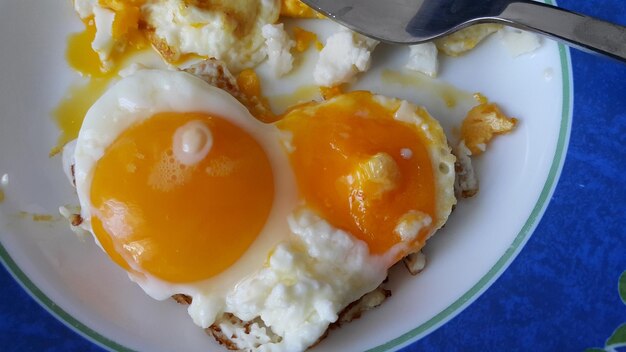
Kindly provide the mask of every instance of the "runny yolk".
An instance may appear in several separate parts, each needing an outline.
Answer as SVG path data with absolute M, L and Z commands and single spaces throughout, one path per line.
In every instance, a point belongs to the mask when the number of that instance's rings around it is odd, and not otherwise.
M 147 39 L 141 38 L 137 31 L 129 29 L 120 34 L 128 38 L 124 52 L 114 51 L 111 60 L 113 66 L 107 71 L 103 66 L 97 53 L 92 49 L 91 44 L 95 36 L 96 30 L 92 19 L 85 21 L 85 31 L 71 34 L 68 38 L 66 53 L 66 58 L 68 65 L 88 80 L 71 86 L 59 104 L 52 112 L 53 118 L 61 132 L 57 144 L 50 152 L 51 157 L 60 152 L 66 143 L 76 138 L 86 112 L 104 92 L 112 80 L 118 77 L 119 69 L 124 66 L 124 62 L 142 50 L 147 47 Z M 129 20 L 119 12 L 116 15 L 116 23 L 121 19 Z M 126 24 L 132 28 L 131 24 Z
M 76 138 L 86 114 L 89 109 L 94 103 L 104 92 L 109 84 L 109 80 L 104 78 L 97 78 L 78 84 L 73 84 L 68 90 L 63 98 L 51 113 L 54 120 L 61 132 L 56 145 L 50 152 L 50 157 L 58 154 L 68 142 Z
M 88 110 L 99 97 L 104 93 L 110 82 L 117 74 L 117 70 L 106 72 L 102 71 L 102 65 L 96 52 L 92 50 L 91 46 L 96 30 L 93 21 L 87 21 L 85 31 L 71 34 L 68 38 L 66 57 L 69 66 L 88 79 L 83 82 L 71 85 L 63 98 L 51 114 L 61 133 L 55 146 L 51 150 L 49 155 L 54 156 L 60 152 L 65 144 L 76 138 L 85 115 Z
M 316 49 L 320 52 L 324 45 L 319 41 L 316 34 L 312 32 L 303 29 L 299 27 L 294 27 L 293 31 L 294 35 L 295 43 L 295 47 L 296 51 L 301 53 L 306 51 L 312 43 L 315 43 Z
M 299 0 L 281 0 L 281 8 L 280 12 L 281 16 L 297 18 L 324 18 L 322 15 L 316 12 L 310 7 Z
M 115 38 L 125 43 L 121 46 L 125 49 L 114 48 L 111 53 L 110 62 L 111 67 L 105 68 L 106 67 L 92 47 L 92 43 L 95 37 L 96 29 L 93 19 L 89 19 L 85 21 L 85 30 L 71 34 L 68 38 L 68 42 L 66 52 L 66 58 L 69 66 L 84 76 L 95 78 L 109 78 L 117 76 L 120 68 L 123 66 L 123 63 L 135 54 L 147 48 L 149 43 L 146 38 L 137 30 L 125 33 L 119 38 Z M 121 18 L 121 14 L 117 13 L 116 19 Z
M 92 205 L 92 224 L 94 232 L 106 252 L 120 265 L 130 271 L 148 272 L 158 278 L 171 282 L 191 282 L 209 278 L 222 272 L 240 258 L 263 228 L 273 203 L 274 189 L 272 170 L 268 158 L 257 141 L 243 130 L 222 118 L 201 113 L 160 113 L 124 131 L 107 149 L 95 168 L 90 194 Z M 207 156 L 195 165 L 184 165 L 175 158 L 173 151 L 173 137 L 177 129 L 191 121 L 199 121 L 209 128 L 213 141 Z
M 92 49 L 91 45 L 96 33 L 96 28 L 92 21 L 87 23 L 84 31 L 71 34 L 68 38 L 68 42 L 66 50 L 66 58 L 69 65 L 84 76 L 97 77 L 105 76 L 106 74 L 101 67 L 102 65 L 97 53 Z
M 435 218 L 435 181 L 426 142 L 415 126 L 394 120 L 394 113 L 374 101 L 370 92 L 354 92 L 320 105 L 307 105 L 293 110 L 277 123 L 279 128 L 291 133 L 290 157 L 300 191 L 307 204 L 334 226 L 347 231 L 367 243 L 371 253 L 382 254 L 401 241 L 400 236 L 393 231 L 404 214 L 417 211 Z M 408 245 L 422 245 L 431 227 L 423 228 Z M 398 258 L 408 253 L 399 253 Z M 406 150 L 411 150 L 408 158 Z
M 263 95 L 259 78 L 255 71 L 251 69 L 246 69 L 239 73 L 236 79 L 238 87 L 243 96 L 243 102 L 254 117 L 263 122 L 271 122 L 276 121 L 276 115 L 274 115 L 269 105 L 267 98 Z

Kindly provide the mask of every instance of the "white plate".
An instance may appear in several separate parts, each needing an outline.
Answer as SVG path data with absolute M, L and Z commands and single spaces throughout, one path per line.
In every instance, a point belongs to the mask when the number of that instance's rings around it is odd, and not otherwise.
M 63 222 L 33 222 L 18 212 L 56 214 L 59 205 L 76 203 L 73 191 L 62 173 L 60 159 L 48 157 L 48 152 L 55 142 L 59 132 L 48 115 L 76 76 L 65 64 L 64 53 L 67 33 L 81 29 L 81 24 L 71 10 L 69 2 L 16 0 L 0 2 L 0 138 L 0 175 L 7 173 L 10 181 L 5 189 L 6 199 L 0 205 L 0 258 L 20 283 L 50 312 L 85 337 L 109 349 L 161 351 L 175 350 L 198 351 L 218 350 L 213 341 L 191 322 L 184 308 L 170 301 L 160 302 L 150 299 L 89 240 L 79 242 Z M 420 276 L 410 277 L 401 270 L 393 270 L 391 276 L 393 296 L 379 308 L 366 314 L 363 318 L 333 332 L 316 350 L 359 351 L 369 349 L 383 351 L 396 349 L 418 339 L 452 318 L 480 295 L 504 271 L 526 242 L 542 215 L 558 178 L 567 146 L 571 120 L 572 88 L 569 55 L 564 47 L 546 40 L 541 49 L 530 55 L 512 59 L 497 38 L 493 37 L 462 59 L 443 59 L 440 79 L 469 92 L 481 92 L 521 121 L 515 133 L 497 139 L 490 150 L 478 160 L 477 167 L 481 182 L 481 191 L 477 197 L 460 203 L 446 226 L 427 246 L 428 267 Z M 455 110 L 446 108 L 440 93 L 446 88 L 406 87 L 380 82 L 383 68 L 401 65 L 407 56 L 406 50 L 387 48 L 376 51 L 373 70 L 361 81 L 360 86 L 424 104 L 448 129 L 458 124 L 469 101 L 461 99 Z M 266 86 L 269 95 L 289 92 L 311 72 L 303 67 L 287 84 Z

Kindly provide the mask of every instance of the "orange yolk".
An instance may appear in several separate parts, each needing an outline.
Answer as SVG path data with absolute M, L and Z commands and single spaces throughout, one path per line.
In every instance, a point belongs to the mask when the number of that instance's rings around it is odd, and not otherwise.
M 149 43 L 139 26 L 140 16 L 139 8 L 130 4 L 123 7 L 119 6 L 112 8 L 115 12 L 115 14 L 112 31 L 113 38 L 123 45 L 118 45 L 111 53 L 110 60 L 113 65 L 111 69 L 106 70 L 97 53 L 93 50 L 91 46 L 96 34 L 96 29 L 93 18 L 89 18 L 85 20 L 85 30 L 81 32 L 75 33 L 69 36 L 66 52 L 67 61 L 70 66 L 84 76 L 91 77 L 100 77 L 111 78 L 117 76 L 120 67 L 124 61 L 134 54 L 148 47 Z M 113 4 L 112 0 L 108 0 L 111 4 L 106 3 L 102 6 L 109 6 Z
M 96 30 L 95 26 L 92 21 L 87 22 L 85 31 L 72 34 L 68 39 L 68 43 L 66 51 L 66 57 L 69 65 L 84 76 L 95 77 L 99 77 L 113 75 L 113 73 L 105 73 L 97 53 L 92 49 L 91 44 L 95 36 Z
M 126 42 L 124 51 L 113 50 L 111 59 L 114 65 L 109 71 L 105 70 L 97 53 L 92 49 L 91 44 L 95 36 L 96 29 L 92 19 L 86 19 L 85 24 L 85 31 L 71 34 L 68 38 L 66 57 L 69 66 L 82 75 L 90 79 L 86 82 L 72 85 L 52 114 L 56 123 L 62 132 L 56 146 L 51 149 L 50 156 L 58 154 L 66 143 L 76 138 L 86 112 L 107 88 L 112 80 L 118 77 L 119 69 L 123 67 L 126 60 L 136 53 L 147 47 L 147 41 L 141 34 L 137 28 L 137 20 L 132 14 L 136 12 L 131 9 L 126 12 L 116 12 L 113 34 L 120 35 L 116 39 L 124 37 Z
M 117 74 L 117 70 L 112 70 L 108 72 L 104 72 L 99 58 L 96 52 L 92 50 L 91 46 L 96 30 L 93 21 L 87 21 L 85 31 L 71 34 L 68 38 L 66 57 L 68 64 L 82 75 L 90 78 L 87 82 L 83 82 L 71 86 L 57 107 L 52 111 L 52 115 L 61 132 L 57 144 L 50 152 L 50 157 L 58 154 L 66 143 L 76 138 L 86 112 L 108 87 L 109 83 Z
M 343 93 L 342 91 L 343 89 L 341 85 L 336 85 L 338 86 L 329 87 L 325 87 L 323 86 L 319 87 L 322 96 L 324 100 L 328 100 Z
M 323 44 L 319 41 L 316 34 L 312 32 L 303 29 L 299 27 L 294 27 L 293 32 L 294 32 L 295 46 L 296 51 L 301 53 L 306 51 L 312 43 L 315 43 L 317 51 L 319 51 L 323 48 Z
M 222 118 L 201 113 L 161 113 L 125 130 L 108 148 L 95 167 L 91 190 L 93 231 L 106 252 L 125 270 L 147 272 L 168 282 L 190 282 L 209 278 L 225 270 L 240 258 L 263 228 L 272 206 L 274 191 L 272 170 L 268 159 L 259 143 L 243 130 Z M 197 164 L 189 166 L 179 163 L 173 155 L 173 136 L 178 128 L 190 121 L 200 121 L 208 127 L 213 137 L 213 143 L 207 156 Z
M 318 13 L 308 6 L 299 0 L 281 0 L 281 6 L 280 15 L 282 16 L 296 18 L 323 18 L 325 17 Z
M 144 42 L 140 31 L 141 11 L 141 7 L 145 2 L 145 0 L 99 0 L 99 4 L 104 7 L 112 10 L 115 12 L 115 16 L 112 29 L 112 34 L 115 39 L 123 39 L 128 43 L 136 46 Z
M 307 204 L 334 226 L 347 231 L 368 244 L 371 253 L 382 254 L 401 241 L 399 235 L 393 232 L 399 220 L 410 211 L 419 211 L 435 219 L 435 181 L 426 141 L 415 126 L 394 120 L 394 113 L 377 103 L 369 92 L 353 92 L 338 97 L 334 100 L 319 105 L 315 103 L 304 105 L 291 111 L 278 123 L 278 127 L 292 134 L 290 157 L 300 191 Z M 424 227 L 410 245 L 423 244 L 430 229 Z M 411 158 L 402 158 L 401 151 L 407 148 L 412 152 Z M 398 259 L 408 253 L 399 253 Z
M 277 117 L 273 113 L 270 107 L 267 99 L 262 92 L 261 83 L 257 74 L 253 69 L 246 69 L 239 73 L 236 78 L 238 88 L 243 95 L 243 99 L 242 103 L 246 106 L 252 115 L 260 121 L 269 123 L 275 121 Z
M 260 82 L 258 77 L 255 71 L 251 69 L 246 69 L 240 73 L 237 77 L 237 83 L 239 88 L 244 95 L 249 96 L 257 96 L 257 97 L 262 95 L 261 90 Z

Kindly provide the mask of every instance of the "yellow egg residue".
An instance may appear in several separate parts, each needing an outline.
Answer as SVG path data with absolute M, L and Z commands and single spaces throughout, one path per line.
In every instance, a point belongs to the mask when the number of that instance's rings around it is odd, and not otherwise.
M 50 214 L 48 214 L 32 213 L 24 211 L 20 211 L 18 214 L 19 217 L 23 219 L 29 219 L 35 222 L 52 222 L 61 219 Z
M 85 29 L 77 33 L 71 34 L 68 38 L 66 53 L 66 58 L 69 66 L 83 76 L 108 78 L 116 76 L 124 62 L 137 53 L 147 48 L 148 44 L 147 40 L 138 34 L 133 34 L 131 39 L 124 40 L 124 44 L 114 49 L 110 59 L 113 66 L 105 68 L 98 55 L 92 48 L 92 43 L 96 34 L 96 29 L 93 19 L 89 19 L 85 21 Z
M 323 98 L 326 100 L 330 99 L 343 93 L 343 89 L 342 85 L 335 85 L 337 86 L 327 87 L 321 87 L 319 88 Z
M 442 38 L 437 39 L 434 41 L 439 51 L 450 56 L 458 56 L 463 54 L 472 49 L 482 41 L 486 37 L 502 28 L 501 24 L 486 23 L 482 24 L 478 24 L 470 26 L 455 32 Z
M 301 104 L 310 102 L 330 99 L 343 93 L 343 88 L 341 85 L 332 87 L 322 87 L 315 85 L 303 85 L 294 90 L 292 93 L 269 97 L 269 100 L 274 111 L 281 112 L 278 114 L 283 114 L 288 113 L 291 109 L 296 108 Z
M 323 45 L 318 39 L 317 35 L 314 33 L 303 29 L 299 27 L 294 27 L 293 32 L 294 32 L 295 46 L 295 50 L 300 53 L 304 52 L 309 48 L 312 43 L 315 43 L 316 49 L 321 52 Z
M 399 84 L 405 86 L 411 86 L 420 89 L 424 88 L 436 93 L 443 101 L 448 108 L 455 108 L 459 103 L 459 101 L 469 101 L 473 99 L 472 95 L 450 85 L 445 84 L 418 73 L 400 72 L 388 69 L 385 69 L 382 73 L 381 80 L 385 83 Z
M 50 157 L 58 154 L 66 143 L 76 138 L 84 117 L 91 105 L 102 95 L 113 79 L 117 78 L 119 71 L 127 61 L 146 47 L 142 44 L 128 47 L 125 51 L 121 52 L 116 51 L 112 57 L 114 67 L 108 71 L 104 69 L 103 65 L 97 53 L 92 49 L 91 44 L 94 38 L 96 30 L 92 20 L 87 20 L 85 30 L 72 34 L 68 38 L 66 53 L 66 59 L 69 66 L 82 75 L 85 79 L 78 83 L 71 85 L 66 93 L 55 109 L 51 113 L 54 121 L 61 132 L 56 145 L 50 150 Z
M 249 110 L 254 117 L 264 122 L 274 122 L 277 118 L 276 116 L 272 111 L 270 107 L 269 102 L 262 92 L 261 83 L 259 78 L 255 71 L 251 69 L 246 69 L 239 74 L 236 78 L 238 87 L 243 96 L 243 100 L 242 102 Z
M 109 79 L 101 78 L 95 78 L 79 84 L 72 85 L 68 90 L 63 98 L 51 114 L 61 133 L 58 139 L 56 146 L 51 149 L 50 156 L 54 156 L 60 152 L 65 144 L 77 137 L 85 115 L 91 106 L 104 92 L 109 84 Z
M 100 77 L 106 75 L 101 68 L 102 65 L 97 53 L 92 49 L 91 45 L 96 33 L 96 29 L 92 21 L 89 20 L 84 31 L 72 34 L 68 38 L 66 53 L 67 64 L 82 75 L 93 77 Z
M 99 4 L 103 7 L 113 10 L 115 13 L 112 30 L 112 36 L 117 40 L 122 40 L 129 45 L 135 47 L 145 46 L 145 38 L 141 32 L 141 7 L 147 0 L 99 0 Z
M 169 61 L 169 63 L 177 67 L 184 67 L 197 62 L 208 59 L 207 58 L 207 57 L 192 53 L 186 53 L 188 54 L 183 54 L 179 55 L 177 59 Z
M 296 18 L 318 18 L 322 19 L 326 17 L 318 13 L 308 6 L 299 0 L 281 0 L 281 6 L 280 15 L 282 16 Z
M 471 109 L 462 123 L 461 128 L 461 137 L 464 141 L 466 146 L 472 153 L 472 155 L 478 155 L 483 153 L 486 149 L 487 144 L 497 135 L 510 133 L 515 127 L 518 121 L 517 119 L 508 117 L 504 114 L 496 104 L 490 103 L 482 96 L 478 96 L 478 100 L 483 102 Z
M 289 108 L 297 105 L 303 103 L 322 99 L 321 98 L 319 86 L 313 85 L 305 85 L 299 87 L 292 92 L 287 94 L 273 96 L 268 98 L 274 110 L 283 113 L 289 110 Z

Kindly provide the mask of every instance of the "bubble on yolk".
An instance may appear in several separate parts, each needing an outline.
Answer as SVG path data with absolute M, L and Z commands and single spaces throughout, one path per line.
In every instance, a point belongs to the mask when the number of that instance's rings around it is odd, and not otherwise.
M 174 134 L 173 153 L 178 162 L 186 166 L 192 166 L 204 159 L 210 150 L 213 142 L 213 137 L 208 127 L 201 121 L 192 121 L 178 128 Z
M 300 191 L 307 204 L 333 225 L 349 232 L 356 237 L 366 242 L 371 252 L 377 254 L 385 253 L 402 240 L 395 229 L 405 216 L 415 212 L 424 213 L 434 220 L 436 199 L 434 174 L 427 146 L 428 142 L 418 131 L 418 127 L 394 119 L 394 112 L 377 103 L 369 92 L 356 92 L 343 95 L 328 103 L 308 105 L 293 110 L 277 123 L 279 128 L 290 133 L 292 150 L 290 156 Z M 429 223 L 421 229 L 416 237 L 411 239 L 410 248 L 423 243 L 432 227 Z M 411 158 L 405 158 L 407 149 L 411 151 Z M 407 254 L 410 249 L 398 255 L 397 259 Z
M 95 167 L 90 193 L 92 205 L 92 225 L 94 233 L 105 250 L 119 265 L 130 271 L 147 272 L 158 278 L 171 282 L 190 282 L 209 278 L 225 270 L 240 258 L 263 228 L 272 206 L 274 191 L 272 169 L 263 148 L 245 131 L 222 118 L 200 113 L 161 113 L 127 129 L 108 148 Z M 190 166 L 181 164 L 173 154 L 173 137 L 179 128 L 191 122 L 205 124 L 211 132 L 212 142 L 210 150 L 204 159 Z

